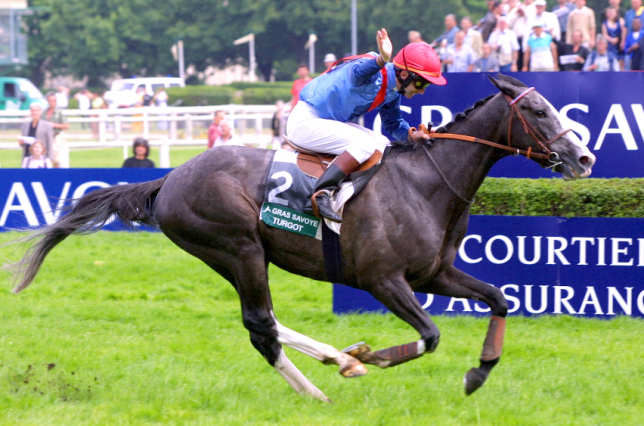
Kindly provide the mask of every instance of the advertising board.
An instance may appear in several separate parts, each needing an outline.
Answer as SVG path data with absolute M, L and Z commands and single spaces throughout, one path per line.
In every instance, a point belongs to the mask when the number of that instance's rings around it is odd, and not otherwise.
M 611 318 L 617 315 L 644 317 L 644 219 L 612 218 L 577 218 L 494 216 L 471 216 L 467 235 L 460 248 L 454 265 L 459 269 L 485 282 L 500 288 L 508 301 L 510 315 L 566 314 L 600 318 Z M 490 315 L 486 304 L 469 300 L 416 293 L 417 298 L 425 310 L 431 314 Z M 334 313 L 365 312 L 384 312 L 385 308 L 366 292 L 335 284 L 334 289 Z
M 40 226 L 54 223 L 61 213 L 56 209 L 62 207 L 64 199 L 77 199 L 91 190 L 129 183 L 149 181 L 161 178 L 171 171 L 171 169 L 143 169 L 125 168 L 118 169 L 0 169 L 0 231 Z M 110 224 L 105 228 L 110 230 L 123 229 L 116 224 Z
M 644 121 L 644 72 L 533 72 L 529 73 L 508 73 L 523 82 L 529 87 L 533 87 L 559 110 L 563 120 L 564 128 L 571 128 L 597 157 L 597 163 L 593 168 L 592 177 L 611 178 L 644 177 Z M 425 93 L 402 101 L 403 118 L 413 126 L 423 123 L 433 122 L 435 129 L 449 122 L 458 113 L 470 107 L 478 100 L 499 92 L 490 82 L 486 73 L 446 73 L 447 84 L 443 86 L 430 86 Z M 551 172 L 540 168 L 537 164 L 523 158 L 505 158 L 494 166 L 489 176 L 496 177 L 554 177 Z M 375 111 L 365 115 L 365 126 L 378 131 L 382 128 L 380 119 Z

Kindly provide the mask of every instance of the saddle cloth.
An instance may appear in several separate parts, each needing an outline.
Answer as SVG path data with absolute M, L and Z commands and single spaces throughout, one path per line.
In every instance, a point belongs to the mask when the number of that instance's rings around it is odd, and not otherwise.
M 286 150 L 276 150 L 270 169 L 265 179 L 266 186 L 263 205 L 260 210 L 260 219 L 269 226 L 275 227 L 299 234 L 311 236 L 320 239 L 322 230 L 319 218 L 304 213 L 304 208 L 310 204 L 310 198 L 318 178 L 326 169 L 334 157 L 330 156 Z M 378 158 L 366 163 L 340 186 L 332 198 L 332 208 L 341 216 L 346 202 L 363 188 L 379 167 L 372 167 L 378 163 Z M 339 235 L 341 224 L 325 220 L 328 227 Z

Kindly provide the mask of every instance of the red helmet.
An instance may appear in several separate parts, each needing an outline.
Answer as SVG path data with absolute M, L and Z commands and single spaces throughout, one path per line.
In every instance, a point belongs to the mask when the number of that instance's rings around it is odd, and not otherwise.
M 447 83 L 445 78 L 441 74 L 441 63 L 439 58 L 433 48 L 426 43 L 422 42 L 415 42 L 407 45 L 394 57 L 393 62 L 396 67 L 419 75 L 431 83 L 438 85 L 444 85 Z

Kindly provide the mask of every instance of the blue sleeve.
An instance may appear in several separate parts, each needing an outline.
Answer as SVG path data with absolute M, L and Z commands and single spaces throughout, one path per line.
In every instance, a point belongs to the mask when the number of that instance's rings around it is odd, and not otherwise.
M 377 63 L 376 57 L 373 59 L 359 60 L 352 64 L 351 65 L 351 71 L 350 75 L 352 84 L 357 87 L 366 85 L 374 80 L 374 76 L 379 72 L 380 72 L 381 68 Z
M 382 121 L 383 126 L 388 133 L 396 140 L 403 141 L 407 140 L 408 133 L 410 126 L 401 116 L 400 106 L 401 98 L 399 95 L 395 100 L 381 106 L 379 111 Z

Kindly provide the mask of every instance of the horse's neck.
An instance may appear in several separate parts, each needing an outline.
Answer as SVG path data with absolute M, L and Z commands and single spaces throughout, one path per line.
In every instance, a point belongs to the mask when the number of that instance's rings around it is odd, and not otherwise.
M 450 139 L 437 139 L 429 150 L 446 178 L 454 188 L 458 194 L 467 199 L 473 199 L 475 194 L 493 165 L 501 158 L 505 156 L 505 152 L 482 144 Z M 501 97 L 497 96 L 469 113 L 464 119 L 453 124 L 449 129 L 449 133 L 466 135 L 501 143 L 505 143 L 505 133 L 501 127 L 507 124 L 508 106 Z M 434 188 L 427 192 L 427 182 L 436 182 L 443 187 L 443 190 L 449 192 L 451 197 L 457 197 L 440 176 L 424 149 L 418 147 L 413 154 L 414 169 L 416 169 L 411 180 L 422 195 L 424 190 L 429 195 L 433 194 Z M 399 160 L 405 161 L 402 154 Z
M 507 155 L 505 151 L 482 144 L 465 141 L 446 139 L 438 139 L 430 150 L 445 174 L 455 187 L 460 190 L 462 195 L 471 200 L 490 170 L 496 162 Z M 485 104 L 470 112 L 468 116 L 456 123 L 450 128 L 448 133 L 470 136 L 502 144 L 506 144 L 507 122 L 506 117 L 510 110 L 505 100 L 500 95 L 491 99 Z

